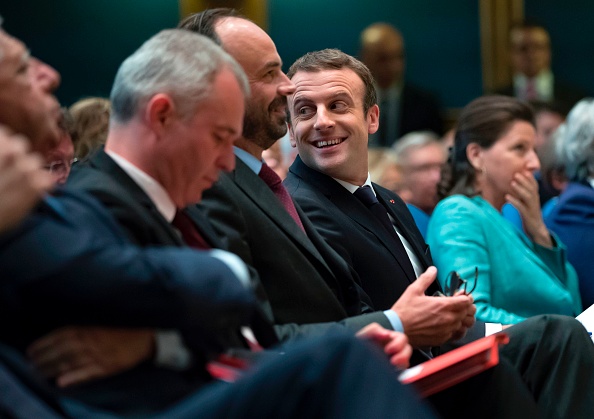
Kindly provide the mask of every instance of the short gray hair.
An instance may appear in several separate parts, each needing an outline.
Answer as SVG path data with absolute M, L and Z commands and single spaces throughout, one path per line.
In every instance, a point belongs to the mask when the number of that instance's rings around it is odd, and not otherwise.
M 414 131 L 405 135 L 395 142 L 392 148 L 399 161 L 402 162 L 406 161 L 408 152 L 412 149 L 422 148 L 429 145 L 434 145 L 432 144 L 443 146 L 438 136 L 431 131 Z M 444 153 L 445 155 L 445 148 Z
M 111 119 L 116 122 L 124 123 L 132 119 L 136 114 L 155 94 L 165 93 L 171 96 L 183 119 L 190 117 L 199 103 L 208 97 L 211 91 L 213 81 L 220 71 L 227 68 L 233 72 L 246 97 L 249 95 L 249 84 L 242 68 L 233 58 L 208 38 L 185 30 L 173 29 L 161 31 L 151 38 L 121 64 L 116 76 L 110 97 L 112 108 Z
M 564 164 L 567 178 L 572 181 L 583 181 L 594 174 L 594 99 L 590 98 L 586 98 L 577 103 L 570 112 L 567 117 L 565 123 L 560 126 L 555 134 L 556 138 L 555 152 L 560 162 Z

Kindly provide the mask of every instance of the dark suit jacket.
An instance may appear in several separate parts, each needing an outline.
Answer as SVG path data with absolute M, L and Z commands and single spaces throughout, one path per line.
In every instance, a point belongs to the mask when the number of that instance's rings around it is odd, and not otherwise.
M 400 93 L 397 110 L 392 109 L 389 105 L 385 110 L 380 104 L 380 112 L 381 122 L 377 132 L 370 137 L 370 145 L 378 147 L 391 147 L 399 138 L 408 133 L 415 131 L 432 131 L 439 135 L 443 134 L 443 121 L 440 106 L 436 98 L 430 93 L 406 83 L 405 82 Z M 392 112 L 398 112 L 398 114 L 394 119 L 397 123 L 397 131 L 390 129 L 389 124 L 391 118 L 385 119 L 381 116 L 381 112 L 386 112 L 387 115 Z M 382 140 L 382 130 L 389 130 Z M 388 126 L 383 126 L 385 120 Z
M 302 221 L 306 234 L 300 229 L 265 183 L 247 166 L 240 159 L 236 159 L 236 168 L 232 173 L 222 175 L 216 185 L 204 192 L 200 207 L 205 210 L 214 227 L 220 234 L 231 238 L 230 249 L 258 271 L 261 281 L 271 303 L 276 325 L 295 323 L 303 326 L 298 330 L 289 326 L 283 331 L 277 330 L 283 337 L 294 333 L 320 333 L 328 329 L 343 326 L 356 330 L 373 321 L 378 322 L 385 327 L 391 327 L 384 313 L 372 313 L 368 304 L 369 298 L 361 293 L 357 277 L 344 262 L 324 241 L 297 205 L 297 211 Z M 341 322 L 322 324 L 320 322 Z
M 587 96 L 588 96 L 587 92 L 563 82 L 555 79 L 553 87 L 553 100 L 560 108 L 564 113 L 568 113 L 577 102 Z M 514 84 L 498 89 L 493 93 L 509 96 L 515 96 L 514 86 L 512 85 Z
M 129 327 L 145 327 L 180 330 L 188 347 L 196 354 L 220 351 L 223 345 L 218 339 L 248 321 L 255 308 L 255 297 L 237 281 L 236 277 L 224 263 L 204 253 L 185 249 L 141 249 L 130 244 L 124 233 L 102 206 L 83 194 L 66 194 L 48 199 L 18 228 L 0 237 L 0 318 L 0 340 L 22 352 L 34 340 L 59 327 L 72 324 Z M 159 368 L 147 363 L 117 376 L 62 390 L 61 394 L 121 412 L 145 413 L 161 409 L 184 396 L 205 381 L 197 375 L 191 378 Z
M 91 194 L 101 202 L 113 215 L 121 226 L 128 234 L 130 240 L 141 246 L 186 246 L 179 232 L 164 218 L 148 195 L 144 192 L 112 158 L 101 149 L 94 154 L 90 159 L 78 165 L 69 178 L 67 187 L 73 190 Z M 256 315 L 252 325 L 260 342 L 265 346 L 269 346 L 277 341 L 270 324 L 272 317 L 270 306 L 265 298 L 256 272 L 251 268 L 252 287 L 260 301 L 261 315 Z M 184 210 L 205 240 L 212 248 L 227 249 L 226 240 L 219 237 L 213 229 L 204 215 L 196 206 L 192 205 Z M 229 342 L 229 345 L 235 345 L 239 342 Z
M 398 138 L 413 131 L 428 130 L 432 131 L 439 135 L 443 135 L 443 121 L 440 106 L 436 98 L 428 92 L 407 83 L 404 83 L 401 94 L 399 136 Z
M 547 227 L 556 233 L 567 248 L 567 258 L 578 274 L 581 298 L 584 308 L 594 304 L 594 281 L 592 277 L 594 270 L 594 261 L 592 257 L 592 250 L 594 246 L 594 189 L 587 183 L 571 182 L 559 197 L 558 201 L 545 221 Z
M 292 166 L 284 183 L 294 199 L 301 207 L 318 231 L 358 274 L 364 289 L 371 298 L 376 309 L 388 309 L 415 279 L 393 274 L 400 271 L 393 247 L 391 236 L 367 208 L 352 194 L 332 178 L 306 166 L 298 156 Z M 425 242 L 404 202 L 395 194 L 379 185 L 373 184 L 379 200 L 383 201 L 401 233 L 411 245 L 424 270 L 432 264 L 430 252 Z M 481 322 L 470 335 L 469 340 L 484 335 L 484 326 Z M 426 292 L 430 295 L 440 288 L 436 280 Z
M 114 160 L 101 149 L 88 160 L 74 167 L 66 186 L 70 189 L 91 194 L 103 204 L 113 215 L 123 229 L 127 231 L 130 240 L 142 246 L 153 245 L 186 246 L 179 233 L 161 214 L 148 196 L 117 164 Z M 214 248 L 225 248 L 225 243 L 217 235 L 206 218 L 194 205 L 184 210 L 191 218 L 206 241 Z

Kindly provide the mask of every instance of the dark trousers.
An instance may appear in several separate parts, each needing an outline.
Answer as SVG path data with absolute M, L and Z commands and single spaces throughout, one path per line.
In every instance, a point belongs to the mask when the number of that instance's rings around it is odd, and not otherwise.
M 583 326 L 573 318 L 559 315 L 545 315 L 531 318 L 506 330 L 510 337 L 510 343 L 501 348 L 501 356 L 509 362 L 521 375 L 528 389 L 535 399 L 544 418 L 570 418 L 574 419 L 594 417 L 594 345 Z

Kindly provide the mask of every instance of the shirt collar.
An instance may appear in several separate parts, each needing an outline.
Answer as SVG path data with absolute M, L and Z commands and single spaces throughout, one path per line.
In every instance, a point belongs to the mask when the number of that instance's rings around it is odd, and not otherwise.
M 589 184 L 590 184 L 593 189 L 594 187 L 594 178 L 588 178 L 587 180 Z
M 244 150 L 235 146 L 234 145 L 234 150 L 235 156 L 248 166 L 254 173 L 259 174 L 263 164 L 263 162 L 255 157 L 251 154 Z
M 114 152 L 109 150 L 104 150 L 115 162 L 148 196 L 161 214 L 167 221 L 171 223 L 176 213 L 176 206 L 169 196 L 165 189 L 153 178 L 121 156 Z
M 543 70 L 534 77 L 534 85 L 539 96 L 545 100 L 549 100 L 552 99 L 553 88 L 554 84 L 554 76 L 550 70 Z M 518 90 L 522 92 L 526 89 L 526 85 L 528 81 L 528 79 L 524 74 L 518 73 L 513 76 L 514 85 Z
M 333 178 L 335 180 L 344 187 L 351 193 L 354 193 L 360 186 L 355 185 L 341 180 Z M 376 195 L 375 191 L 371 183 L 369 172 L 367 178 L 365 182 L 362 186 L 366 186 L 364 185 L 370 186 L 371 190 L 373 191 L 374 195 Z

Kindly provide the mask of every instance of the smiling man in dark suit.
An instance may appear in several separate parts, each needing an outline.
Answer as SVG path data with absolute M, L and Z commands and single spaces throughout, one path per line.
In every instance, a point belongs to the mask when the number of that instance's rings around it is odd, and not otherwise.
M 143 369 L 132 371 L 105 380 L 68 389 L 43 383 L 17 353 L 40 335 L 68 324 L 178 329 L 194 355 L 224 351 L 225 338 L 247 322 L 257 306 L 246 277 L 213 253 L 177 248 L 141 248 L 131 244 L 125 233 L 105 208 L 83 193 L 57 191 L 55 197 L 46 197 L 28 218 L 0 234 L 0 389 L 0 416 L 15 418 L 45 417 L 94 418 L 134 416 L 171 418 L 316 417 L 384 417 L 397 413 L 402 417 L 433 417 L 398 380 L 384 356 L 349 336 L 337 333 L 321 341 L 302 342 L 256 367 L 234 384 L 220 383 L 204 387 L 196 371 L 159 373 L 157 367 L 146 362 Z M 51 111 L 57 103 L 52 93 L 60 81 L 56 71 L 31 57 L 23 44 L 0 29 L 0 104 L 0 122 L 27 138 L 35 152 L 41 152 L 56 139 L 56 114 Z M 136 93 L 147 87 L 145 77 L 159 77 L 171 63 L 170 51 L 181 61 L 197 53 L 215 64 L 217 56 L 233 68 L 233 61 L 207 39 L 186 32 L 164 31 L 149 40 L 135 55 L 127 69 L 143 81 Z M 184 108 L 193 116 L 184 118 L 177 112 L 169 113 L 185 102 L 173 99 L 171 91 L 154 95 L 147 101 L 125 101 L 122 117 L 137 106 L 163 112 L 133 112 L 132 121 L 150 123 L 159 131 L 176 130 L 175 147 L 189 141 L 202 118 L 199 105 Z M 213 71 L 198 76 L 208 79 L 207 95 L 192 98 L 200 103 L 228 94 L 226 104 L 236 108 L 228 122 L 231 128 L 241 124 L 244 97 L 240 87 L 242 78 L 225 65 L 215 68 L 205 65 Z M 157 61 L 157 68 L 137 65 L 139 56 Z M 80 401 L 107 408 L 113 412 L 100 411 Z M 185 194 L 174 194 L 173 202 L 183 201 Z M 185 387 L 172 386 L 172 375 Z M 166 83 L 178 84 L 181 80 L 166 78 Z M 189 190 L 187 196 L 196 197 L 200 191 Z M 15 179 L 3 176 L 2 182 L 12 183 Z M 169 406 L 160 416 L 150 414 Z M 382 337 L 393 343 L 390 332 Z M 209 184 L 209 176 L 197 180 Z M 213 140 L 206 135 L 201 141 Z
M 371 73 L 361 62 L 337 50 L 323 50 L 304 55 L 291 66 L 288 75 L 296 87 L 289 100 L 291 143 L 299 149 L 299 156 L 292 166 L 285 182 L 290 192 L 326 240 L 358 273 L 363 286 L 381 310 L 385 298 L 399 299 L 406 295 L 395 292 L 397 282 L 403 288 L 415 286 L 415 278 L 432 261 L 429 252 L 405 205 L 397 195 L 371 182 L 367 166 L 367 135 L 377 130 L 379 113 Z M 510 344 L 501 348 L 502 362 L 512 364 L 522 377 L 545 417 L 588 417 L 589 400 L 594 389 L 594 349 L 583 327 L 574 319 L 561 316 L 538 316 L 505 330 L 510 334 Z M 428 309 L 430 316 L 439 317 L 445 315 Z M 405 334 L 408 322 L 403 319 Z M 427 300 L 444 298 L 427 296 Z M 477 395 L 484 389 L 474 389 Z
M 284 98 L 296 89 L 281 71 L 281 62 L 272 40 L 256 25 L 223 9 L 214 9 L 194 15 L 181 22 L 180 27 L 211 36 L 242 65 L 248 76 L 253 94 L 248 102 L 242 138 L 236 142 L 236 169 L 230 173 L 222 175 L 218 183 L 204 194 L 201 207 L 205 208 L 216 229 L 231 239 L 230 248 L 258 270 L 264 288 L 272 304 L 275 322 L 292 321 L 299 323 L 327 322 L 303 325 L 322 331 L 330 325 L 352 328 L 362 322 L 375 321 L 401 331 L 403 322 L 411 342 L 420 347 L 438 345 L 453 337 L 462 337 L 474 322 L 474 308 L 471 297 L 463 295 L 445 298 L 426 297 L 424 291 L 431 286 L 436 289 L 434 268 L 428 268 L 386 311 L 369 311 L 369 298 L 361 288 L 358 275 L 345 265 L 344 260 L 323 241 L 301 209 L 282 193 L 277 183 L 270 182 L 270 176 L 261 174 L 266 169 L 261 160 L 261 153 L 285 133 Z M 478 411 L 484 417 L 529 417 L 535 414 L 536 406 L 532 396 L 517 369 L 505 362 L 494 369 L 432 398 L 440 413 L 448 417 L 475 417 Z M 432 356 L 425 351 L 415 353 L 420 356 Z M 366 145 L 360 155 L 366 159 Z M 477 328 L 484 335 L 484 325 Z M 535 385 L 539 387 L 540 381 L 535 379 Z

